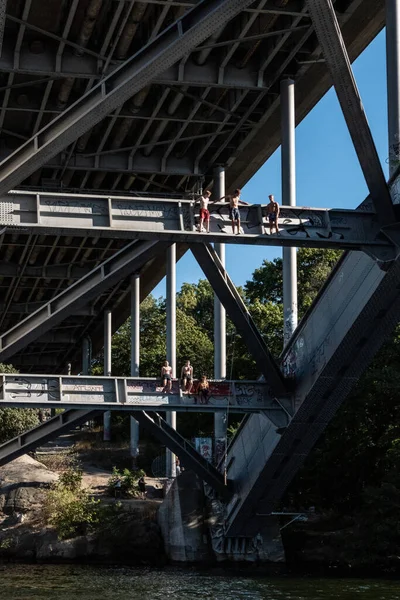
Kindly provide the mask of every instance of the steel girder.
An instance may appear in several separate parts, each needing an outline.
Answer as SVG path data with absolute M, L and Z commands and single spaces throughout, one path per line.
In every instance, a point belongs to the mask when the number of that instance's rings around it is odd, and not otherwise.
M 172 394 L 165 394 L 160 380 L 155 378 L 123 378 L 58 375 L 2 374 L 0 378 L 1 385 L 0 406 L 15 407 L 31 407 L 68 408 L 72 406 L 79 409 L 104 410 L 157 410 L 188 412 L 215 412 L 228 410 L 233 413 L 243 414 L 249 412 L 267 412 L 272 415 L 276 413 L 279 424 L 287 424 L 287 419 L 281 419 L 282 407 L 269 395 L 268 386 L 262 382 L 241 380 L 237 381 L 210 381 L 209 395 L 206 402 L 199 400 L 195 382 L 193 393 L 182 395 L 178 380 L 172 380 Z
M 39 338 L 45 333 L 80 308 L 87 305 L 89 301 L 118 282 L 141 268 L 150 260 L 166 250 L 169 245 L 161 242 L 132 242 L 97 267 L 90 273 L 75 283 L 11 329 L 0 336 L 0 361 L 7 359 L 33 341 Z
M 37 169 L 45 164 L 52 158 L 99 122 L 107 115 L 154 80 L 156 76 L 167 69 L 252 3 L 252 0 L 203 0 L 176 22 L 171 25 L 153 40 L 90 90 L 61 115 L 40 131 L 0 164 L 0 194 L 8 191 Z
M 231 487 L 229 480 L 226 486 L 223 474 L 197 452 L 190 443 L 185 440 L 176 430 L 169 426 L 163 418 L 159 414 L 155 413 L 149 414 L 144 411 L 133 413 L 134 418 L 138 421 L 140 425 L 146 429 L 156 437 L 158 441 L 164 444 L 173 452 L 178 455 L 184 467 L 192 470 L 204 481 L 217 491 L 220 496 L 226 501 L 231 497 Z
M 395 218 L 393 206 L 388 188 L 358 90 L 355 81 L 346 48 L 331 0 L 307 0 L 307 6 L 321 46 L 325 60 L 329 69 L 338 98 L 370 193 L 380 224 L 384 226 L 394 222 Z
M 13 55 L 13 49 L 4 47 L 0 62 L 0 72 L 25 74 L 37 77 L 46 77 L 63 78 L 72 77 L 80 79 L 91 79 L 100 80 L 102 76 L 97 58 L 89 56 L 76 56 L 72 54 L 65 54 L 57 60 L 57 48 L 51 51 L 47 47 L 46 52 L 39 54 L 32 54 L 27 46 L 21 50 L 19 65 L 15 66 Z M 201 86 L 207 86 L 240 89 L 263 89 L 265 85 L 264 81 L 258 77 L 257 66 L 249 64 L 241 70 L 234 65 L 227 65 L 224 69 L 220 69 L 218 63 L 208 62 L 203 65 L 198 65 L 190 59 L 185 64 L 174 65 L 156 77 L 152 82 L 153 84 L 182 85 L 194 87 Z M 109 73 L 116 69 L 116 65 L 110 65 Z
M 144 197 L 65 194 L 12 191 L 0 201 L 0 225 L 21 228 L 31 233 L 86 236 L 88 229 L 102 237 L 157 240 L 172 242 L 195 243 L 204 243 L 204 234 L 199 233 L 195 224 L 199 219 L 199 210 L 193 201 Z M 207 236 L 207 241 L 241 244 L 284 246 L 326 247 L 363 250 L 381 261 L 389 261 L 395 258 L 398 251 L 394 244 L 382 233 L 375 212 L 366 210 L 318 209 L 282 206 L 279 220 L 280 235 L 270 235 L 269 230 L 266 205 L 251 205 L 241 208 L 242 235 L 238 236 L 232 234 L 227 203 L 212 203 L 211 208 L 210 232 Z M 76 277 L 86 269 L 70 265 L 65 267 L 51 266 L 41 271 L 41 267 L 25 267 L 24 275 L 54 277 Z M 0 264 L 0 276 L 15 273 L 15 267 L 9 263 Z
M 234 324 L 242 335 L 243 339 L 254 358 L 260 371 L 269 385 L 271 396 L 284 396 L 288 394 L 284 378 L 268 349 L 263 339 L 251 317 L 243 301 L 226 272 L 217 254 L 210 244 L 192 244 L 190 248 L 193 254 Z
M 0 466 L 8 463 L 22 455 L 34 450 L 45 443 L 63 434 L 97 416 L 100 412 L 89 410 L 68 410 L 58 415 L 30 430 L 0 445 Z

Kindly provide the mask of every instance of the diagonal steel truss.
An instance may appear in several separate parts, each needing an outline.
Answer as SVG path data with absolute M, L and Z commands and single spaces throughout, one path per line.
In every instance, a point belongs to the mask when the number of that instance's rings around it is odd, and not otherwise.
M 249 350 L 252 354 L 260 371 L 270 386 L 272 395 L 281 396 L 287 394 L 286 386 L 281 372 L 274 360 L 238 292 L 226 272 L 216 252 L 210 244 L 192 244 L 190 248 L 193 254 L 213 288 L 220 301 L 225 308 L 229 316 L 241 334 Z
M 361 99 L 353 74 L 350 62 L 333 5 L 331 0 L 307 0 L 308 9 L 321 46 L 323 51 L 323 55 L 330 71 L 334 86 L 360 163 L 380 224 L 386 226 L 395 220 L 394 209 L 375 145 L 368 123 Z
M 158 242 L 131 242 L 127 246 L 75 283 L 11 329 L 0 336 L 0 360 L 5 360 L 64 320 L 76 310 L 84 306 L 101 292 L 109 288 L 139 269 L 150 260 L 166 250 L 169 244 L 165 244 Z

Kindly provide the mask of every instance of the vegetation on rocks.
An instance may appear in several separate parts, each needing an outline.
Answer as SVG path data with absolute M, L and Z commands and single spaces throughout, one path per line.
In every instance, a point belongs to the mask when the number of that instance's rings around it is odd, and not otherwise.
M 36 426 L 39 422 L 38 415 L 38 410 L 33 409 L 0 408 L 0 444 Z M 0 373 L 18 373 L 18 371 L 10 365 L 0 363 Z
M 44 504 L 43 516 L 46 524 L 56 529 L 59 539 L 66 539 L 95 532 L 101 526 L 119 510 L 119 505 L 103 505 L 98 499 L 94 499 L 86 490 L 82 489 L 82 471 L 70 469 L 60 475 L 59 479 L 48 492 Z

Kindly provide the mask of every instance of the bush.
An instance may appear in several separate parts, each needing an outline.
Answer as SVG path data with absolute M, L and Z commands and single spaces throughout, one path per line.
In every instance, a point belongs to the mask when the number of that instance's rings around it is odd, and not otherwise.
M 127 469 L 120 471 L 114 466 L 112 475 L 108 481 L 107 487 L 109 495 L 114 495 L 116 489 L 120 489 L 121 497 L 132 498 L 141 496 L 141 493 L 139 489 L 138 480 L 146 475 L 143 470 L 131 471 Z M 120 481 L 120 487 L 116 486 Z
M 47 495 L 44 507 L 45 523 L 55 528 L 60 539 L 66 539 L 95 532 L 99 527 L 104 525 L 109 519 L 119 513 L 121 505 L 105 506 L 100 504 L 100 500 L 96 500 L 81 488 L 82 471 L 70 469 L 60 476 L 59 481 L 52 486 Z
M 34 427 L 39 424 L 38 413 L 37 409 L 26 409 L 2 408 L 0 411 L 0 444 L 5 442 L 22 433 Z M 13 373 L 17 374 L 19 372 L 11 365 L 6 365 L 0 362 L 0 373 L 13 374 Z

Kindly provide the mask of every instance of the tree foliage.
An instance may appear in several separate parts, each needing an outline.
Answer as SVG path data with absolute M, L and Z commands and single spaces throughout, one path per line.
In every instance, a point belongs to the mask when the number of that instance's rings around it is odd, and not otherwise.
M 38 411 L 35 409 L 0 408 L 0 443 L 3 443 L 24 432 L 34 427 L 39 423 L 38 416 Z M 0 373 L 18 373 L 18 371 L 11 365 L 0 363 Z

